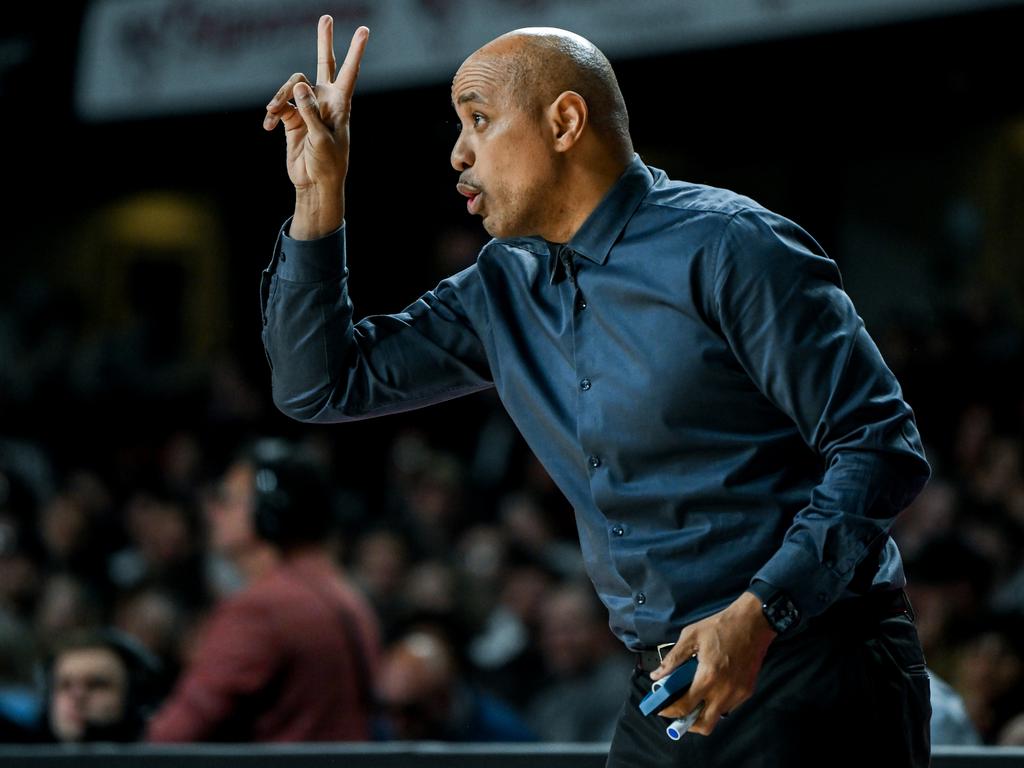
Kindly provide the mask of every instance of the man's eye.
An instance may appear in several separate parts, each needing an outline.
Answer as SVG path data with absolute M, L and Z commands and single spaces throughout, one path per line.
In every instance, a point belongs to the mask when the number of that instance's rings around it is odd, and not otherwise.
M 479 127 L 486 119 L 482 114 L 478 113 L 472 113 L 472 119 L 474 127 Z

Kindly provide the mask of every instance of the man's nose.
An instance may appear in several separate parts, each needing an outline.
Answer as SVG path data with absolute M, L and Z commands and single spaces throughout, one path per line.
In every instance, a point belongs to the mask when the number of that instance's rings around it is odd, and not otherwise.
M 77 683 L 67 686 L 65 689 L 69 699 L 77 706 L 83 705 L 87 697 L 88 691 L 87 685 Z
M 473 165 L 473 154 L 468 145 L 468 142 L 461 132 L 454 145 L 451 155 L 451 164 L 456 171 L 460 172 Z

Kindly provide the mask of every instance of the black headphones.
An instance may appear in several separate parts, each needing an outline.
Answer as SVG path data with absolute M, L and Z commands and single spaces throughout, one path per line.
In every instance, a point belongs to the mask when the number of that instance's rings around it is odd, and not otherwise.
M 301 454 L 295 446 L 281 439 L 261 439 L 244 451 L 241 460 L 251 464 L 254 471 L 254 529 L 259 537 L 277 546 L 286 547 L 298 544 L 320 542 L 330 533 L 334 519 L 332 497 L 330 486 L 323 472 L 315 462 Z

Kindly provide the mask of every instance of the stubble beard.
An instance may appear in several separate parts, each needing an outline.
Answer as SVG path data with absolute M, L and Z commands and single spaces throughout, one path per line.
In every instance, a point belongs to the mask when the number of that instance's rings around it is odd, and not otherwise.
M 494 187 L 486 199 L 488 206 L 483 224 L 486 231 L 494 238 L 512 238 L 538 235 L 542 228 L 541 224 L 542 220 L 541 213 L 543 209 L 538 200 L 531 200 L 529 195 L 519 190 L 515 190 L 503 185 Z M 495 210 L 491 210 L 490 205 L 492 199 L 496 201 Z

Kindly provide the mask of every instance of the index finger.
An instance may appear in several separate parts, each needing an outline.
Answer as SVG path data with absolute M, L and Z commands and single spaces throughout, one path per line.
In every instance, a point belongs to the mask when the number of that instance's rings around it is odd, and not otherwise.
M 359 70 L 361 61 L 367 42 L 370 30 L 364 26 L 359 26 L 354 33 L 347 54 L 334 84 L 345 93 L 346 97 L 350 100 Z
M 336 61 L 333 46 L 333 20 L 331 16 L 325 15 L 320 18 L 318 25 L 318 37 L 317 84 L 329 84 L 334 80 Z

